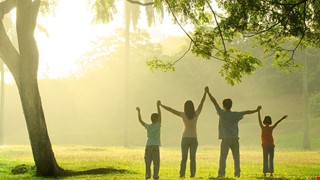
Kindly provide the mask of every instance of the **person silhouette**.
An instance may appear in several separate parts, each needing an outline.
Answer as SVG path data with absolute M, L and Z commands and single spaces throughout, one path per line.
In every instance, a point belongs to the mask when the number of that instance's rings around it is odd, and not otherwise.
M 180 165 L 180 178 L 184 178 L 185 176 L 187 157 L 188 159 L 188 152 L 190 149 L 190 176 L 191 178 L 195 177 L 196 173 L 196 153 L 198 145 L 197 134 L 197 124 L 198 118 L 202 110 L 203 104 L 205 100 L 206 96 L 206 93 L 204 92 L 203 96 L 199 105 L 197 109 L 195 110 L 193 102 L 191 100 L 187 100 L 184 104 L 184 112 L 178 111 L 172 108 L 162 104 L 160 104 L 161 107 L 175 115 L 176 115 L 183 119 L 184 129 L 181 142 L 181 149 L 182 157 Z
M 273 131 L 277 126 L 280 122 L 288 117 L 287 115 L 284 116 L 273 125 L 270 124 L 272 124 L 272 120 L 270 116 L 265 116 L 263 122 L 261 119 L 261 114 L 259 109 L 258 113 L 258 117 L 259 123 L 261 130 L 261 137 L 262 143 L 261 145 L 263 149 L 263 173 L 265 177 L 266 175 L 266 173 L 270 173 L 270 176 L 273 176 L 274 170 L 274 150 L 275 148 L 273 135 Z
M 146 171 L 145 176 L 146 180 L 151 178 L 151 164 L 153 161 L 153 178 L 155 179 L 159 179 L 160 161 L 160 150 L 159 146 L 161 145 L 160 137 L 161 129 L 161 113 L 160 106 L 161 102 L 157 100 L 157 107 L 158 113 L 152 113 L 151 116 L 151 120 L 152 124 L 148 124 L 143 121 L 142 121 L 140 110 L 139 106 L 135 109 L 138 111 L 138 119 L 142 126 L 144 126 L 147 131 L 147 141 L 146 145 L 144 158 L 145 160 L 145 165 Z
M 206 87 L 205 90 L 208 94 L 210 99 L 214 105 L 216 110 L 219 117 L 219 124 L 218 128 L 219 132 L 219 139 L 221 139 L 220 151 L 220 155 L 218 175 L 220 177 L 224 177 L 226 172 L 226 161 L 229 149 L 231 149 L 234 161 L 234 177 L 240 177 L 240 162 L 239 139 L 239 133 L 238 122 L 242 119 L 244 115 L 251 114 L 258 112 L 261 108 L 259 105 L 256 110 L 236 111 L 231 111 L 232 105 L 232 100 L 229 98 L 224 99 L 222 103 L 223 110 L 219 105 L 215 99 L 210 92 L 208 87 Z

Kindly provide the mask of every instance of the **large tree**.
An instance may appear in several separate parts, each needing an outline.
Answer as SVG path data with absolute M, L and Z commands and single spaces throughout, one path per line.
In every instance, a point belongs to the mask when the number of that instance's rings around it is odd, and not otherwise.
M 63 170 L 58 165 L 56 161 L 48 134 L 38 86 L 37 74 L 38 72 L 39 54 L 35 38 L 34 37 L 34 32 L 37 22 L 37 17 L 39 12 L 41 0 L 7 0 L 0 3 L 0 16 L 1 20 L 0 25 L 0 53 L 3 60 L 13 76 L 19 92 L 23 110 L 26 122 L 33 155 L 37 169 L 36 171 L 38 176 L 57 176 L 62 174 Z M 16 8 L 16 28 L 18 44 L 18 48 L 16 49 L 7 34 L 2 20 L 4 15 L 8 14 L 13 8 Z
M 213 0 L 193 0 L 189 1 L 183 0 L 174 1 L 166 0 L 154 0 L 153 5 L 157 8 L 161 8 L 166 7 L 167 11 L 172 15 L 174 21 L 179 24 L 191 41 L 191 52 L 207 59 L 214 59 L 224 62 L 220 72 L 232 86 L 235 82 L 241 82 L 242 77 L 255 71 L 257 67 L 262 66 L 262 58 L 258 57 L 254 57 L 250 51 L 254 51 L 253 49 L 245 51 L 233 46 L 237 41 L 252 37 L 258 46 L 262 47 L 264 52 L 268 55 L 273 57 L 275 65 L 281 69 L 290 71 L 298 66 L 295 62 L 294 55 L 298 48 L 304 48 L 307 46 L 319 47 L 320 43 L 320 0 Z M 170 68 L 172 64 L 168 63 L 167 66 L 163 66 L 164 63 L 157 59 L 153 62 L 153 66 L 165 67 Z M 184 24 L 192 24 L 194 28 L 189 32 L 184 29 Z

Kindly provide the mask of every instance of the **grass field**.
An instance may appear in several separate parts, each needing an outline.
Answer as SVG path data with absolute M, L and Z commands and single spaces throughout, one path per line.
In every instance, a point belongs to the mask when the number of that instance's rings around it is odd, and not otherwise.
M 88 173 L 82 175 L 57 178 L 55 179 L 91 179 L 144 179 L 144 161 L 143 157 L 144 151 L 144 147 L 134 147 L 130 148 L 118 147 L 101 147 L 79 146 L 55 146 L 53 147 L 57 161 L 62 168 L 75 171 L 81 171 L 104 168 L 111 171 L 100 171 L 101 174 Z M 275 175 L 272 179 L 311 179 L 313 180 L 320 176 L 320 151 L 288 151 L 276 149 L 275 156 Z M 24 164 L 31 168 L 34 164 L 31 152 L 30 146 L 4 146 L 0 148 L 0 180 L 21 179 L 50 179 L 52 178 L 34 177 L 34 170 L 31 170 L 26 173 L 17 175 L 12 175 L 11 170 L 15 167 Z M 197 170 L 196 179 L 216 179 L 218 166 L 219 150 L 220 149 L 208 146 L 204 147 L 200 146 L 197 153 Z M 262 173 L 262 153 L 260 149 L 251 150 L 245 147 L 241 147 L 241 179 L 270 179 L 272 178 L 263 178 Z M 180 148 L 171 148 L 161 147 L 161 158 L 160 179 L 179 179 Z M 221 179 L 233 179 L 233 162 L 230 152 L 227 162 L 227 177 Z M 114 170 L 127 170 L 124 172 L 118 172 Z M 187 175 L 190 173 L 187 168 Z

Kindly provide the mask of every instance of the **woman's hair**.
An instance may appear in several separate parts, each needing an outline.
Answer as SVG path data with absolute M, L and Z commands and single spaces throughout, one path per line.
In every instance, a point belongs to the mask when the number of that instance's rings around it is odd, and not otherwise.
M 194 118 L 195 114 L 195 110 L 193 102 L 190 100 L 189 100 L 185 102 L 184 107 L 184 113 L 186 114 L 187 118 L 191 120 L 192 119 Z
M 270 124 L 272 124 L 272 120 L 270 116 L 265 116 L 263 122 L 263 124 L 267 125 L 266 124 L 272 125 Z

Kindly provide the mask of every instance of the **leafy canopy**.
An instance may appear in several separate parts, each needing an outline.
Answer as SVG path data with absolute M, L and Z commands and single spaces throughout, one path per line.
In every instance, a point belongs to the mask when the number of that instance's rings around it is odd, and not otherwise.
M 214 59 L 224 62 L 220 72 L 231 85 L 240 82 L 243 76 L 251 74 L 258 68 L 262 66 L 262 62 L 260 58 L 255 57 L 252 52 L 241 50 L 238 46 L 237 40 L 243 41 L 248 38 L 253 39 L 255 43 L 254 47 L 258 46 L 263 48 L 263 52 L 268 56 L 273 56 L 274 65 L 283 70 L 291 71 L 300 66 L 295 61 L 295 52 L 300 48 L 304 48 L 310 46 L 317 48 L 320 46 L 320 0 L 174 0 L 127 0 L 128 2 L 148 7 L 152 7 L 159 12 L 165 10 L 171 15 L 173 19 L 182 29 L 191 41 L 189 50 L 194 54 L 205 59 Z M 112 15 L 116 13 L 115 0 L 91 0 L 93 9 L 96 13 L 95 21 L 100 22 L 107 22 L 112 20 Z M 152 70 L 160 69 L 165 71 L 174 70 L 174 65 L 177 61 L 173 63 L 164 61 L 158 58 L 154 58 L 146 62 Z M 194 26 L 192 32 L 187 32 L 184 28 L 184 24 L 190 24 Z

